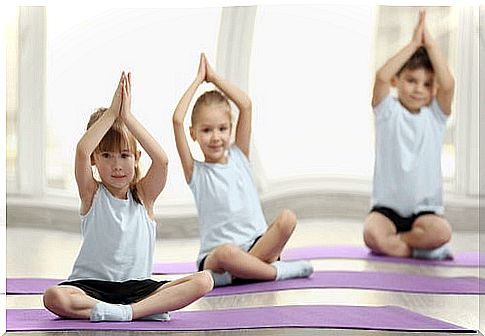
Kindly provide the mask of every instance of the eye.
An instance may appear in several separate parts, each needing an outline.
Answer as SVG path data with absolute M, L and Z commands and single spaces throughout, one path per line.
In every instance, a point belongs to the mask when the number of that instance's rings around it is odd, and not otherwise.
M 122 158 L 127 159 L 125 158 L 130 158 L 131 157 L 131 153 L 122 153 L 121 156 Z
M 110 153 L 104 152 L 102 154 L 101 152 L 101 157 L 107 159 L 111 157 Z
M 432 85 L 432 83 L 428 82 L 426 84 L 425 82 L 425 87 L 431 87 Z
M 220 126 L 220 131 L 223 132 L 227 131 L 228 129 L 228 127 L 226 126 L 222 126 L 221 128 Z
M 206 133 L 210 132 L 210 129 L 209 128 L 206 128 L 202 129 L 203 134 L 204 133 Z

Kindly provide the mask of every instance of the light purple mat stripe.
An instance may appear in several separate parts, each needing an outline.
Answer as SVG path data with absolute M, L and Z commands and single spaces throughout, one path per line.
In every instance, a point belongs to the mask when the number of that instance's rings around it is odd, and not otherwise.
M 168 322 L 140 321 L 128 322 L 101 322 L 93 323 L 87 320 L 70 320 L 60 319 L 46 310 L 38 309 L 8 309 L 6 313 L 6 331 L 88 330 L 92 330 L 173 331 L 217 330 L 296 327 L 381 330 L 410 331 L 435 331 L 466 330 L 461 327 L 412 312 L 403 308 L 391 306 L 373 307 L 365 306 L 317 305 L 305 306 L 288 306 L 247 308 L 224 310 L 200 311 L 179 311 L 171 313 L 172 320 Z
M 456 294 L 485 294 L 485 279 L 473 277 L 444 277 L 420 275 L 401 273 L 358 271 L 321 271 L 315 273 L 309 278 L 262 282 L 216 288 L 206 296 L 217 296 L 295 289 L 320 288 L 345 288 L 382 290 L 421 293 Z M 45 289 L 63 281 L 59 279 L 11 278 L 7 280 L 7 294 L 42 294 Z
M 383 272 L 363 272 L 341 271 L 323 271 L 321 272 L 316 272 L 309 278 L 290 279 L 283 281 L 272 281 L 222 287 L 216 288 L 205 296 L 219 296 L 294 289 L 321 288 L 340 288 L 363 289 L 418 293 L 455 294 L 485 294 L 485 279 L 481 279 L 473 277 L 460 277 L 454 278 Z
M 472 267 L 485 266 L 485 255 L 474 252 L 462 252 L 456 253 L 453 260 L 446 260 L 442 261 L 434 260 L 427 260 L 408 258 L 401 258 L 377 255 L 370 252 L 368 248 L 360 246 L 320 246 L 286 249 L 282 255 L 282 260 L 324 259 L 360 259 L 373 261 L 435 266 L 464 267 Z M 157 263 L 154 265 L 153 274 L 172 274 L 191 273 L 196 272 L 196 267 L 195 262 L 180 262 L 178 263 Z

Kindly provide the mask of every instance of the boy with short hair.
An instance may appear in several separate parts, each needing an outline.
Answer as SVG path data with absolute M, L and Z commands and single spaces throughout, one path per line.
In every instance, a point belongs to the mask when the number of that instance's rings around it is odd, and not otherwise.
M 444 259 L 453 258 L 447 244 L 451 237 L 451 226 L 443 216 L 441 161 L 441 148 L 447 119 L 450 114 L 454 90 L 454 80 L 437 45 L 430 35 L 425 23 L 425 12 L 420 10 L 419 19 L 411 41 L 379 69 L 376 74 L 372 103 L 376 118 L 376 152 L 372 204 L 372 209 L 366 219 L 364 227 L 364 241 L 369 248 L 377 253 L 400 257 L 412 257 L 430 259 Z M 398 97 L 390 96 L 391 85 L 396 88 Z

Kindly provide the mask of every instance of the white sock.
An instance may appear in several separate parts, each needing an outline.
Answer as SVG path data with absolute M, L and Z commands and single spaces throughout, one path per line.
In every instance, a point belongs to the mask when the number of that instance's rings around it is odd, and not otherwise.
M 276 268 L 276 280 L 282 280 L 289 279 L 293 278 L 306 277 L 310 276 L 313 272 L 313 267 L 311 263 L 307 261 L 276 261 L 270 264 Z
M 132 309 L 131 305 L 124 305 L 112 304 L 103 302 L 99 302 L 91 309 L 90 320 L 93 321 L 132 321 Z
M 214 281 L 214 287 L 218 287 L 228 285 L 232 283 L 232 278 L 231 274 L 227 272 L 221 273 L 217 273 L 210 270 L 210 273 Z
M 144 320 L 159 321 L 166 322 L 171 320 L 170 314 L 167 312 L 162 313 L 154 314 L 140 318 L 139 320 Z
M 416 258 L 421 259 L 440 260 L 453 259 L 453 256 L 451 251 L 448 245 L 446 244 L 434 249 L 413 249 L 412 257 Z

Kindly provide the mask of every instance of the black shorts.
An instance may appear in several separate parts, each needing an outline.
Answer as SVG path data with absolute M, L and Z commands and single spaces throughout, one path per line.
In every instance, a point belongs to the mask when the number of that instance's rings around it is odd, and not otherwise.
M 436 215 L 435 211 L 422 211 L 416 214 L 412 214 L 412 215 L 408 217 L 404 217 L 400 216 L 397 212 L 390 208 L 378 206 L 374 206 L 370 212 L 376 212 L 381 214 L 393 222 L 398 232 L 403 232 L 410 231 L 415 220 L 419 217 L 423 215 L 433 214 Z
M 170 281 L 157 281 L 150 279 L 143 280 L 130 280 L 123 282 L 116 282 L 97 280 L 85 280 L 65 281 L 57 285 L 66 285 L 78 287 L 82 290 L 89 296 L 104 302 L 115 304 L 129 304 L 140 301 L 154 292 L 160 287 Z

